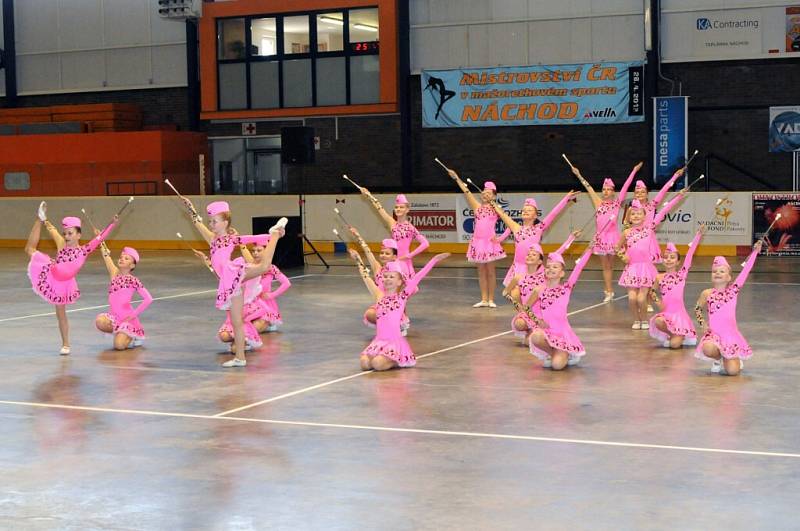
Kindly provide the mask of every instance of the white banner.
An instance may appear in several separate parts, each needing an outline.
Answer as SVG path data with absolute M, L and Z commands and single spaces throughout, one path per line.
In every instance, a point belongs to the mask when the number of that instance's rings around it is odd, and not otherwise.
M 752 217 L 751 210 L 751 194 L 746 192 L 736 192 L 723 194 L 705 193 L 692 193 L 675 209 L 668 215 L 657 231 L 658 238 L 662 242 L 670 241 L 681 244 L 689 244 L 700 224 L 707 226 L 707 230 L 704 243 L 727 243 L 731 239 L 744 241 L 751 232 Z

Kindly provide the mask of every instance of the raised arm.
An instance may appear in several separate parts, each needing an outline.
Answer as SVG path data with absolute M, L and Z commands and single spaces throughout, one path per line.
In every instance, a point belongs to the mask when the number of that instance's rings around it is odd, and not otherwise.
M 572 172 L 585 188 L 589 195 L 596 210 L 602 201 L 601 199 L 588 181 L 583 177 L 578 168 L 573 166 L 572 168 Z
M 701 225 L 692 241 L 690 242 L 688 250 L 683 263 L 682 270 L 683 268 L 687 273 L 691 267 L 694 255 L 705 232 L 705 225 Z
M 106 226 L 104 230 L 97 235 L 84 246 L 90 252 L 94 251 L 108 236 L 115 227 L 118 221 L 118 217 L 115 215 L 111 222 Z
M 643 162 L 639 162 L 632 170 L 627 179 L 624 183 L 619 192 L 618 197 L 619 201 L 624 201 L 626 195 L 636 175 L 643 165 Z
M 507 227 L 507 231 L 509 231 L 515 234 L 521 229 L 521 226 L 508 215 L 494 200 L 491 204 L 498 215 Z M 504 230 L 503 236 L 505 235 L 504 239 L 508 236 Z
M 430 245 L 426 237 L 423 235 L 415 228 L 414 229 L 415 233 L 414 238 L 419 244 L 415 249 L 408 254 L 408 258 L 412 258 L 420 254 L 426 250 Z
M 291 283 L 288 277 L 281 271 L 277 267 L 273 266 L 274 276 L 275 280 L 279 281 L 279 287 L 274 291 L 270 292 L 271 298 L 278 298 L 284 293 L 291 287 Z
M 684 199 L 687 190 L 683 189 L 671 199 L 659 210 L 654 219 L 654 225 L 656 226 L 660 224 L 665 219 L 667 214 L 679 203 Z
M 592 252 L 592 246 L 588 246 L 584 252 L 577 261 L 574 268 L 569 276 L 567 284 L 572 287 L 576 284 L 580 275 L 587 264 L 591 256 Z
M 451 178 L 455 181 L 457 185 L 465 196 L 470 208 L 476 210 L 480 207 L 480 203 L 478 202 L 470 191 L 466 183 L 463 182 L 455 171 L 451 169 L 447 169 L 448 173 Z
M 571 198 L 578 196 L 580 192 L 570 191 L 562 198 L 559 202 L 545 217 L 542 221 L 545 228 L 549 228 L 550 226 L 560 214 L 566 207 Z
M 654 199 L 654 202 L 657 204 L 664 200 L 668 192 L 675 183 L 679 177 L 681 177 L 684 173 L 684 168 L 679 168 L 673 175 L 665 184 L 660 190 Z
M 193 225 L 208 244 L 212 242 L 214 238 L 214 234 L 203 222 L 202 218 L 200 217 L 191 201 L 186 196 L 180 196 L 181 200 L 188 209 Z
M 385 223 L 388 227 L 390 231 L 396 223 L 396 220 L 389 214 L 386 211 L 382 205 L 379 200 L 372 195 L 367 188 L 363 187 L 359 187 L 360 191 L 369 201 Z
M 153 298 L 147 289 L 139 281 L 139 285 L 137 288 L 137 292 L 142 299 L 138 306 L 135 308 L 128 318 L 132 319 L 137 317 L 146 309 L 150 306 L 153 301 Z
M 356 238 L 366 257 L 372 270 L 376 272 L 376 273 L 380 270 L 381 266 L 380 262 L 375 257 L 366 241 L 363 238 L 355 227 L 350 226 L 349 229 L 352 235 Z
M 357 251 L 350 249 L 349 251 L 350 255 L 353 259 L 358 267 L 359 273 L 368 290 L 373 296 L 376 301 L 380 300 L 383 296 L 383 293 L 371 277 L 369 269 L 364 264 L 360 256 Z
M 450 256 L 450 253 L 442 253 L 434 256 L 423 268 L 418 271 L 407 281 L 405 290 L 409 293 L 412 293 L 417 287 L 419 283 L 433 268 L 438 263 Z
M 50 220 L 45 220 L 44 222 L 46 230 L 55 243 L 58 251 L 62 250 L 66 244 L 65 240 L 61 234 L 49 221 Z
M 580 231 L 576 230 L 571 233 L 558 249 L 555 253 L 564 255 L 562 254 L 567 250 L 568 250 L 577 237 L 580 235 Z
M 747 278 L 755 263 L 757 257 L 761 249 L 763 242 L 760 240 L 754 244 L 752 251 L 743 265 L 743 269 L 739 273 L 734 282 L 740 289 L 743 286 Z
M 110 278 L 112 281 L 119 272 L 111 257 L 111 253 L 104 241 L 101 245 L 101 253 L 106 267 Z M 95 232 L 99 234 L 99 230 Z

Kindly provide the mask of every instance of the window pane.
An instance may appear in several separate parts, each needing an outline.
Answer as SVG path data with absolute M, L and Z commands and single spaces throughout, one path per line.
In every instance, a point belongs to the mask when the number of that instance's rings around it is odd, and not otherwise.
M 233 59 L 244 59 L 245 55 L 245 23 L 243 18 L 227 19 L 218 21 L 218 56 L 220 60 Z
M 284 35 L 284 54 L 310 53 L 309 24 L 309 16 L 295 16 L 285 17 L 283 21 Z
M 378 8 L 370 8 L 368 9 L 354 9 L 349 11 L 349 37 L 350 43 L 367 42 L 375 42 L 379 41 L 379 33 Z
M 311 68 L 311 59 L 305 59 L 303 60 L 292 60 L 283 62 L 283 83 L 284 107 L 310 107 L 312 103 Z
M 350 57 L 350 77 L 351 99 L 351 104 L 375 103 L 379 102 L 379 88 L 380 84 L 379 75 L 379 55 L 362 55 Z
M 258 108 L 262 109 L 279 107 L 279 87 L 278 62 L 252 62 L 250 65 L 251 97 L 251 104 L 252 108 Z
M 232 63 L 230 64 L 219 64 L 219 82 L 218 80 L 219 91 L 220 109 L 243 109 L 247 107 L 245 63 Z
M 317 59 L 316 64 L 317 102 L 317 106 L 334 105 L 342 105 L 346 104 L 346 82 L 345 57 L 333 57 L 331 58 L 323 58 Z
M 328 13 L 321 15 L 317 15 L 317 48 L 319 52 L 336 51 L 343 51 L 343 13 L 339 12 L 337 13 Z
M 263 19 L 256 19 L 252 20 L 251 27 L 252 54 L 259 56 L 272 56 L 277 54 L 277 45 L 276 18 L 265 18 Z

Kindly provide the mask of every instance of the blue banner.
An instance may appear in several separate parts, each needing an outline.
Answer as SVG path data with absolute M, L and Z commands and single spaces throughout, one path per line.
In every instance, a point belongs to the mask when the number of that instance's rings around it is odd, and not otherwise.
M 653 130 L 654 158 L 654 183 L 663 184 L 671 178 L 675 171 L 685 165 L 687 156 L 688 98 L 681 96 L 677 97 L 654 97 L 654 126 Z M 687 180 L 684 176 L 683 183 Z
M 643 82 L 643 62 L 612 62 L 562 65 L 443 70 L 423 70 L 421 78 L 423 127 L 434 128 L 536 125 L 601 124 L 639 122 L 644 120 L 642 96 Z
M 788 107 L 770 107 L 769 148 L 770 152 L 789 152 L 800 151 L 800 106 L 790 106 Z

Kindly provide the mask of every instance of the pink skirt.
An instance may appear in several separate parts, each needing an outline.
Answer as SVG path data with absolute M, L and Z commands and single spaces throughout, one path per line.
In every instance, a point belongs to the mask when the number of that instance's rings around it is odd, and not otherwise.
M 508 286 L 514 276 L 517 274 L 518 268 L 515 262 L 512 263 L 502 282 L 503 286 Z M 523 274 L 524 274 L 528 266 L 523 266 L 522 270 Z
M 684 308 L 682 311 L 672 312 L 663 312 L 655 314 L 649 321 L 649 335 L 656 340 L 663 342 L 670 339 L 670 335 L 684 336 L 684 344 L 693 345 L 696 343 L 697 335 L 693 323 Z M 658 317 L 663 318 L 670 334 L 667 334 L 658 329 L 655 323 Z
M 593 254 L 598 256 L 611 255 L 616 255 L 616 246 L 620 238 L 620 234 L 617 230 L 612 232 L 605 232 L 599 235 L 595 244 L 593 247 Z
M 216 301 L 216 307 L 221 310 L 226 311 L 230 309 L 231 303 L 231 299 L 235 296 L 243 294 L 245 305 L 253 300 L 261 293 L 262 287 L 258 278 L 249 279 L 243 286 L 243 280 L 248 266 L 242 258 L 237 258 L 224 267 L 220 276 Z
M 400 336 L 393 341 L 374 339 L 361 354 L 372 358 L 376 356 L 383 356 L 396 362 L 399 367 L 410 367 L 416 365 L 416 358 L 409 344 L 404 337 Z
M 263 302 L 265 307 L 265 311 L 262 317 L 260 317 L 264 319 L 270 323 L 270 325 L 279 325 L 283 324 L 282 317 L 276 300 L 272 298 L 267 299 L 261 298 Z
M 123 322 L 121 318 L 110 312 L 98 314 L 97 318 L 104 317 L 110 321 L 113 327 L 113 334 L 122 333 L 126 335 L 132 339 L 143 340 L 145 339 L 145 333 L 138 318 L 134 318 L 127 321 Z
M 523 338 L 527 336 L 530 331 L 536 326 L 530 317 L 524 312 L 519 312 L 512 318 L 511 323 L 511 330 L 514 336 L 519 338 Z M 518 319 L 522 319 L 526 324 L 528 328 L 528 331 L 521 331 L 517 330 L 515 324 Z
M 467 260 L 472 263 L 488 263 L 506 258 L 506 253 L 500 244 L 489 239 L 477 238 L 474 235 L 469 244 L 467 252 Z
M 641 262 L 639 263 L 629 263 L 625 267 L 618 283 L 621 287 L 630 288 L 652 287 L 657 275 L 657 270 L 653 264 L 648 262 Z
M 31 283 L 33 291 L 46 301 L 52 304 L 59 305 L 65 305 L 72 304 L 78 300 L 80 296 L 80 291 L 74 277 L 67 280 L 57 280 L 52 273 L 52 267 L 55 265 L 51 258 L 42 252 L 36 251 L 31 257 L 27 269 L 27 273 Z
M 708 341 L 716 345 L 723 357 L 727 359 L 747 359 L 751 358 L 753 354 L 752 349 L 743 336 L 737 330 L 722 337 L 709 329 L 698 342 L 695 353 L 695 357 L 699 359 L 714 361 L 704 355 L 702 349 L 703 343 Z
M 546 340 L 549 346 L 557 350 L 568 352 L 570 358 L 578 358 L 584 356 L 586 353 L 585 349 L 577 336 L 569 326 L 566 326 L 561 329 L 557 330 L 551 327 L 544 329 L 536 327 L 536 330 L 541 330 L 545 335 Z M 548 358 L 549 354 L 541 349 L 537 348 L 531 338 L 529 345 L 531 354 L 544 361 Z

